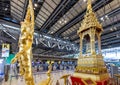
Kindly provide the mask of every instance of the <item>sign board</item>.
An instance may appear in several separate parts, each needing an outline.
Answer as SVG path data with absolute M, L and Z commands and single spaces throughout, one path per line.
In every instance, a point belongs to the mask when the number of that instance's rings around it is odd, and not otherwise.
M 2 57 L 9 57 L 9 55 L 10 45 L 8 44 L 2 44 Z

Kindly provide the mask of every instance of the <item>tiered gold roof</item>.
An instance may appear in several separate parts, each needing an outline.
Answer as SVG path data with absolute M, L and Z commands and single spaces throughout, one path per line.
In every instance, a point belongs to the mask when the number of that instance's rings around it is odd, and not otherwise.
M 81 24 L 81 26 L 78 31 L 78 34 L 81 33 L 81 32 L 86 30 L 92 27 L 94 27 L 99 31 L 103 31 L 102 26 L 98 21 L 96 16 L 92 9 L 91 2 L 91 0 L 88 0 L 87 5 L 87 10 L 86 15 L 85 15 L 83 20 Z

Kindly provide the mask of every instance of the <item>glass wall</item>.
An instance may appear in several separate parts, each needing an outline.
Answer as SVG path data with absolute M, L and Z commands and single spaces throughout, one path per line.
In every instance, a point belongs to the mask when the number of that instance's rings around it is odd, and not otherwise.
M 115 60 L 118 59 L 116 60 L 120 59 L 120 47 L 114 47 L 116 48 L 111 48 L 102 50 L 102 55 L 103 55 L 105 60 L 109 60 L 110 59 L 114 60 L 115 58 Z

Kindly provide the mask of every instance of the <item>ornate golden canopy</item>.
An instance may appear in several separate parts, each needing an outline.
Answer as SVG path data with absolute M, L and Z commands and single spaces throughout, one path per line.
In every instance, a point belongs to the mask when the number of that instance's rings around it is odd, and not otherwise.
M 95 14 L 92 9 L 91 2 L 91 0 L 88 0 L 87 5 L 88 3 L 86 15 L 84 16 L 84 20 L 82 21 L 81 26 L 78 31 L 78 34 L 92 27 L 95 27 L 97 29 L 95 30 L 102 31 L 103 31 L 102 26 L 98 21 Z

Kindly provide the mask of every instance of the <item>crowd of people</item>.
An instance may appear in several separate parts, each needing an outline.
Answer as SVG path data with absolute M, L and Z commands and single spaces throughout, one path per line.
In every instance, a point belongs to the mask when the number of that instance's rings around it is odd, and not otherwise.
M 61 63 L 57 62 L 52 63 L 52 71 L 59 70 L 74 70 L 74 69 L 76 66 L 77 65 L 76 62 L 71 62 L 73 61 L 69 62 L 70 61 L 66 62 L 59 62 Z M 48 69 L 49 64 L 46 62 L 32 62 L 32 67 L 33 65 L 34 72 L 45 71 L 49 70 Z

